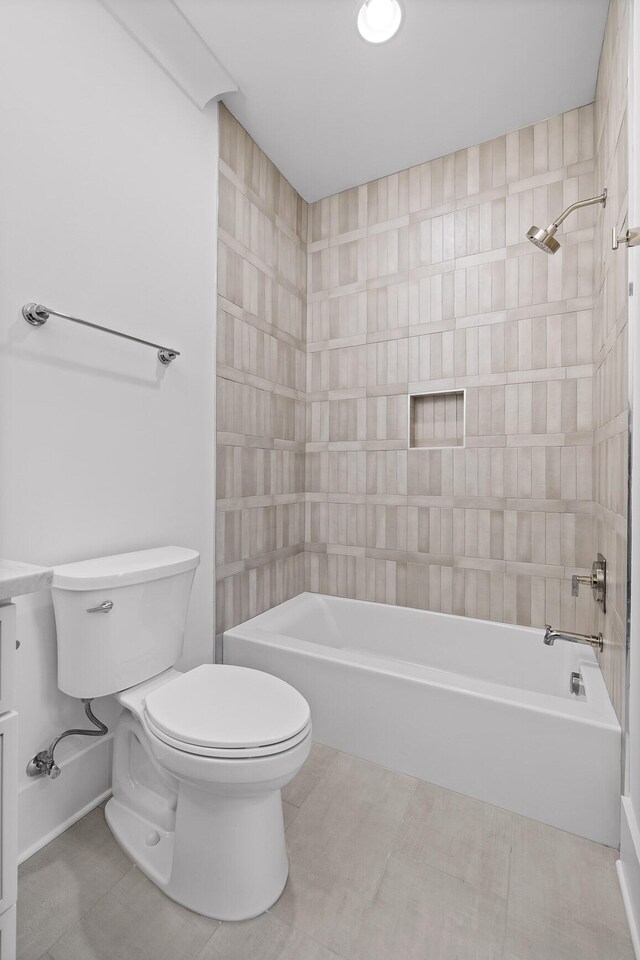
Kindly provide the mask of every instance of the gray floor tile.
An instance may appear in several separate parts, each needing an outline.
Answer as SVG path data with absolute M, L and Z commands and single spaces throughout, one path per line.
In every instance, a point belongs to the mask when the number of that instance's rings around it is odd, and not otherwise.
M 126 875 L 49 949 L 52 960 L 193 960 L 209 939 L 218 925 L 218 921 L 207 919 L 180 906 L 168 898 L 135 867 Z
M 292 927 L 268 913 L 253 920 L 240 923 L 222 923 L 203 950 L 198 956 L 197 960 L 336 960 L 336 954 Z
M 289 877 L 283 894 L 271 909 L 271 913 L 306 933 L 343 957 L 348 957 L 361 929 L 371 901 L 351 888 L 339 874 L 320 868 L 316 869 L 311 865 L 301 867 L 294 861 L 290 861 Z
M 395 852 L 414 860 L 426 863 L 451 875 L 503 897 L 507 895 L 514 815 L 501 809 L 424 782 L 418 783 L 393 848 Z
M 506 899 L 483 891 L 476 887 L 436 870 L 428 865 L 393 855 L 374 899 L 363 919 L 360 933 L 351 947 L 350 960 L 466 960 L 502 960 L 506 920 Z
M 505 960 L 578 960 L 634 960 L 634 954 L 629 933 L 595 933 L 579 924 L 569 916 L 553 920 L 533 912 L 529 902 L 518 897 L 513 897 L 509 900 L 505 954 Z M 592 874 L 592 880 L 596 881 L 596 876 Z
M 340 953 L 345 950 L 359 924 L 359 918 L 374 894 L 387 864 L 390 849 L 417 782 L 411 778 L 341 753 L 305 802 L 286 834 L 290 863 L 290 877 L 282 897 L 272 909 L 274 914 Z
M 575 937 L 583 930 L 593 940 L 605 944 L 609 937 L 628 937 L 628 928 L 615 868 L 617 851 L 525 818 L 515 818 L 509 892 L 510 905 L 514 903 L 513 916 L 520 919 L 524 913 L 559 931 Z
M 343 882 L 368 897 L 372 896 L 386 864 L 388 854 L 415 788 L 416 781 L 412 778 L 353 757 L 341 754 L 304 804 L 288 831 L 287 844 L 291 860 L 299 867 L 309 865 L 326 869 L 343 878 Z
M 282 792 L 283 800 L 295 806 L 300 807 L 337 759 L 339 755 L 338 751 L 318 743 L 313 743 L 310 755 L 303 767 L 293 780 L 285 786 Z
M 17 908 L 18 928 L 17 952 L 20 960 L 34 960 L 41 957 L 63 933 L 73 923 L 131 869 L 132 865 L 119 848 L 105 822 L 103 808 L 97 808 L 25 862 L 19 869 L 19 892 Z
M 25 864 L 19 872 L 19 960 L 335 960 L 462 960 L 634 960 L 615 869 L 616 851 L 315 744 L 309 763 L 294 782 L 283 804 L 291 871 L 285 891 L 268 915 L 244 923 L 219 925 L 175 905 L 122 855 L 98 808 Z

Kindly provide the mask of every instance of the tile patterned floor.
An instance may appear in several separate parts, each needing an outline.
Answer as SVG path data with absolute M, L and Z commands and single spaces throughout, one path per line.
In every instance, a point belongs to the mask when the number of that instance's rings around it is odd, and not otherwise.
M 193 914 L 166 898 L 121 852 L 105 824 L 102 808 L 98 808 L 21 866 L 18 907 L 18 955 L 21 960 L 362 960 L 634 960 L 615 872 L 615 851 L 316 744 L 308 762 L 283 795 L 291 871 L 283 896 L 266 915 L 244 923 L 220 923 Z

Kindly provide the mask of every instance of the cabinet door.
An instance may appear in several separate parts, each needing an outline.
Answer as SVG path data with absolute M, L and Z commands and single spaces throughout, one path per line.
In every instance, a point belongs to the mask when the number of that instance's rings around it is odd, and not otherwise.
M 15 670 L 16 656 L 15 605 L 11 603 L 0 604 L 0 714 L 12 709 L 15 705 Z
M 13 710 L 0 716 L 0 915 L 15 903 L 17 895 L 17 799 L 18 795 L 17 782 L 18 777 L 17 764 L 17 715 Z M 3 951 L 0 955 L 0 960 L 5 960 Z
M 0 960 L 15 960 L 16 956 L 16 908 L 15 904 L 0 916 Z

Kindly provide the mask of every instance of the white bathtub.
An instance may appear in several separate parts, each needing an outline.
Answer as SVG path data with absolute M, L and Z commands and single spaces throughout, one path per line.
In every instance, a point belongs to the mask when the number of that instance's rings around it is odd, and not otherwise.
M 611 846 L 619 843 L 621 732 L 592 649 L 557 639 L 553 647 L 544 646 L 540 630 L 367 602 L 304 593 L 223 634 L 223 662 L 262 669 L 291 683 L 309 700 L 315 741 Z M 570 692 L 570 672 L 580 672 L 586 694 L 578 697 Z

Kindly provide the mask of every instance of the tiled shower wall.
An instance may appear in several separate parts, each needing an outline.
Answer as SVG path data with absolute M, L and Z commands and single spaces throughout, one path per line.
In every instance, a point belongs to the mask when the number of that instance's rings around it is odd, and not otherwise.
M 606 554 L 611 570 L 610 611 L 602 630 L 610 644 L 602 664 L 617 710 L 622 709 L 623 673 L 626 480 L 626 331 L 624 259 L 608 253 L 599 207 L 583 209 L 566 220 L 558 235 L 562 248 L 553 258 L 534 249 L 524 237 L 532 222 L 543 227 L 573 201 L 599 192 L 606 181 L 611 199 L 604 216 L 622 224 L 626 198 L 623 47 L 626 21 L 619 3 L 612 4 L 595 108 L 590 105 L 307 206 L 230 114 L 221 106 L 218 352 L 217 577 L 217 633 L 306 589 L 541 627 L 546 623 L 590 633 L 596 624 L 594 603 L 585 587 L 577 601 L 571 596 L 570 575 L 589 572 L 595 548 Z M 409 394 L 440 393 L 465 390 L 465 447 L 409 449 Z M 594 225 L 597 216 L 597 266 L 594 272 Z M 593 318 L 595 272 L 598 315 Z
M 574 200 L 594 194 L 594 111 L 591 105 L 314 203 L 309 209 L 308 260 L 306 521 L 306 587 L 311 590 L 541 627 L 546 623 L 586 631 L 591 627 L 593 603 L 585 591 L 578 601 L 571 597 L 570 577 L 591 565 L 593 517 L 592 460 L 592 405 L 593 207 L 566 220 L 559 237 L 563 247 L 553 258 L 535 249 L 524 237 L 531 224 L 546 225 Z M 408 450 L 408 393 L 466 389 L 466 447 Z
M 279 603 L 304 590 L 304 527 L 306 255 L 307 205 L 230 114 L 220 106 L 220 122 L 217 383 L 217 514 L 216 537 L 217 597 L 217 633 Z
M 605 616 L 598 612 L 597 627 L 604 634 L 606 645 L 601 661 L 608 687 L 620 717 L 624 701 L 625 663 L 627 560 L 628 404 L 628 288 L 626 247 L 611 250 L 611 228 L 615 226 L 620 234 L 627 229 L 628 194 L 627 85 L 628 40 L 630 0 L 611 0 L 599 72 L 595 105 L 596 160 L 597 188 L 608 187 L 607 209 L 598 210 L 595 241 L 594 366 L 594 512 L 594 552 L 602 552 L 608 563 L 608 608 Z

